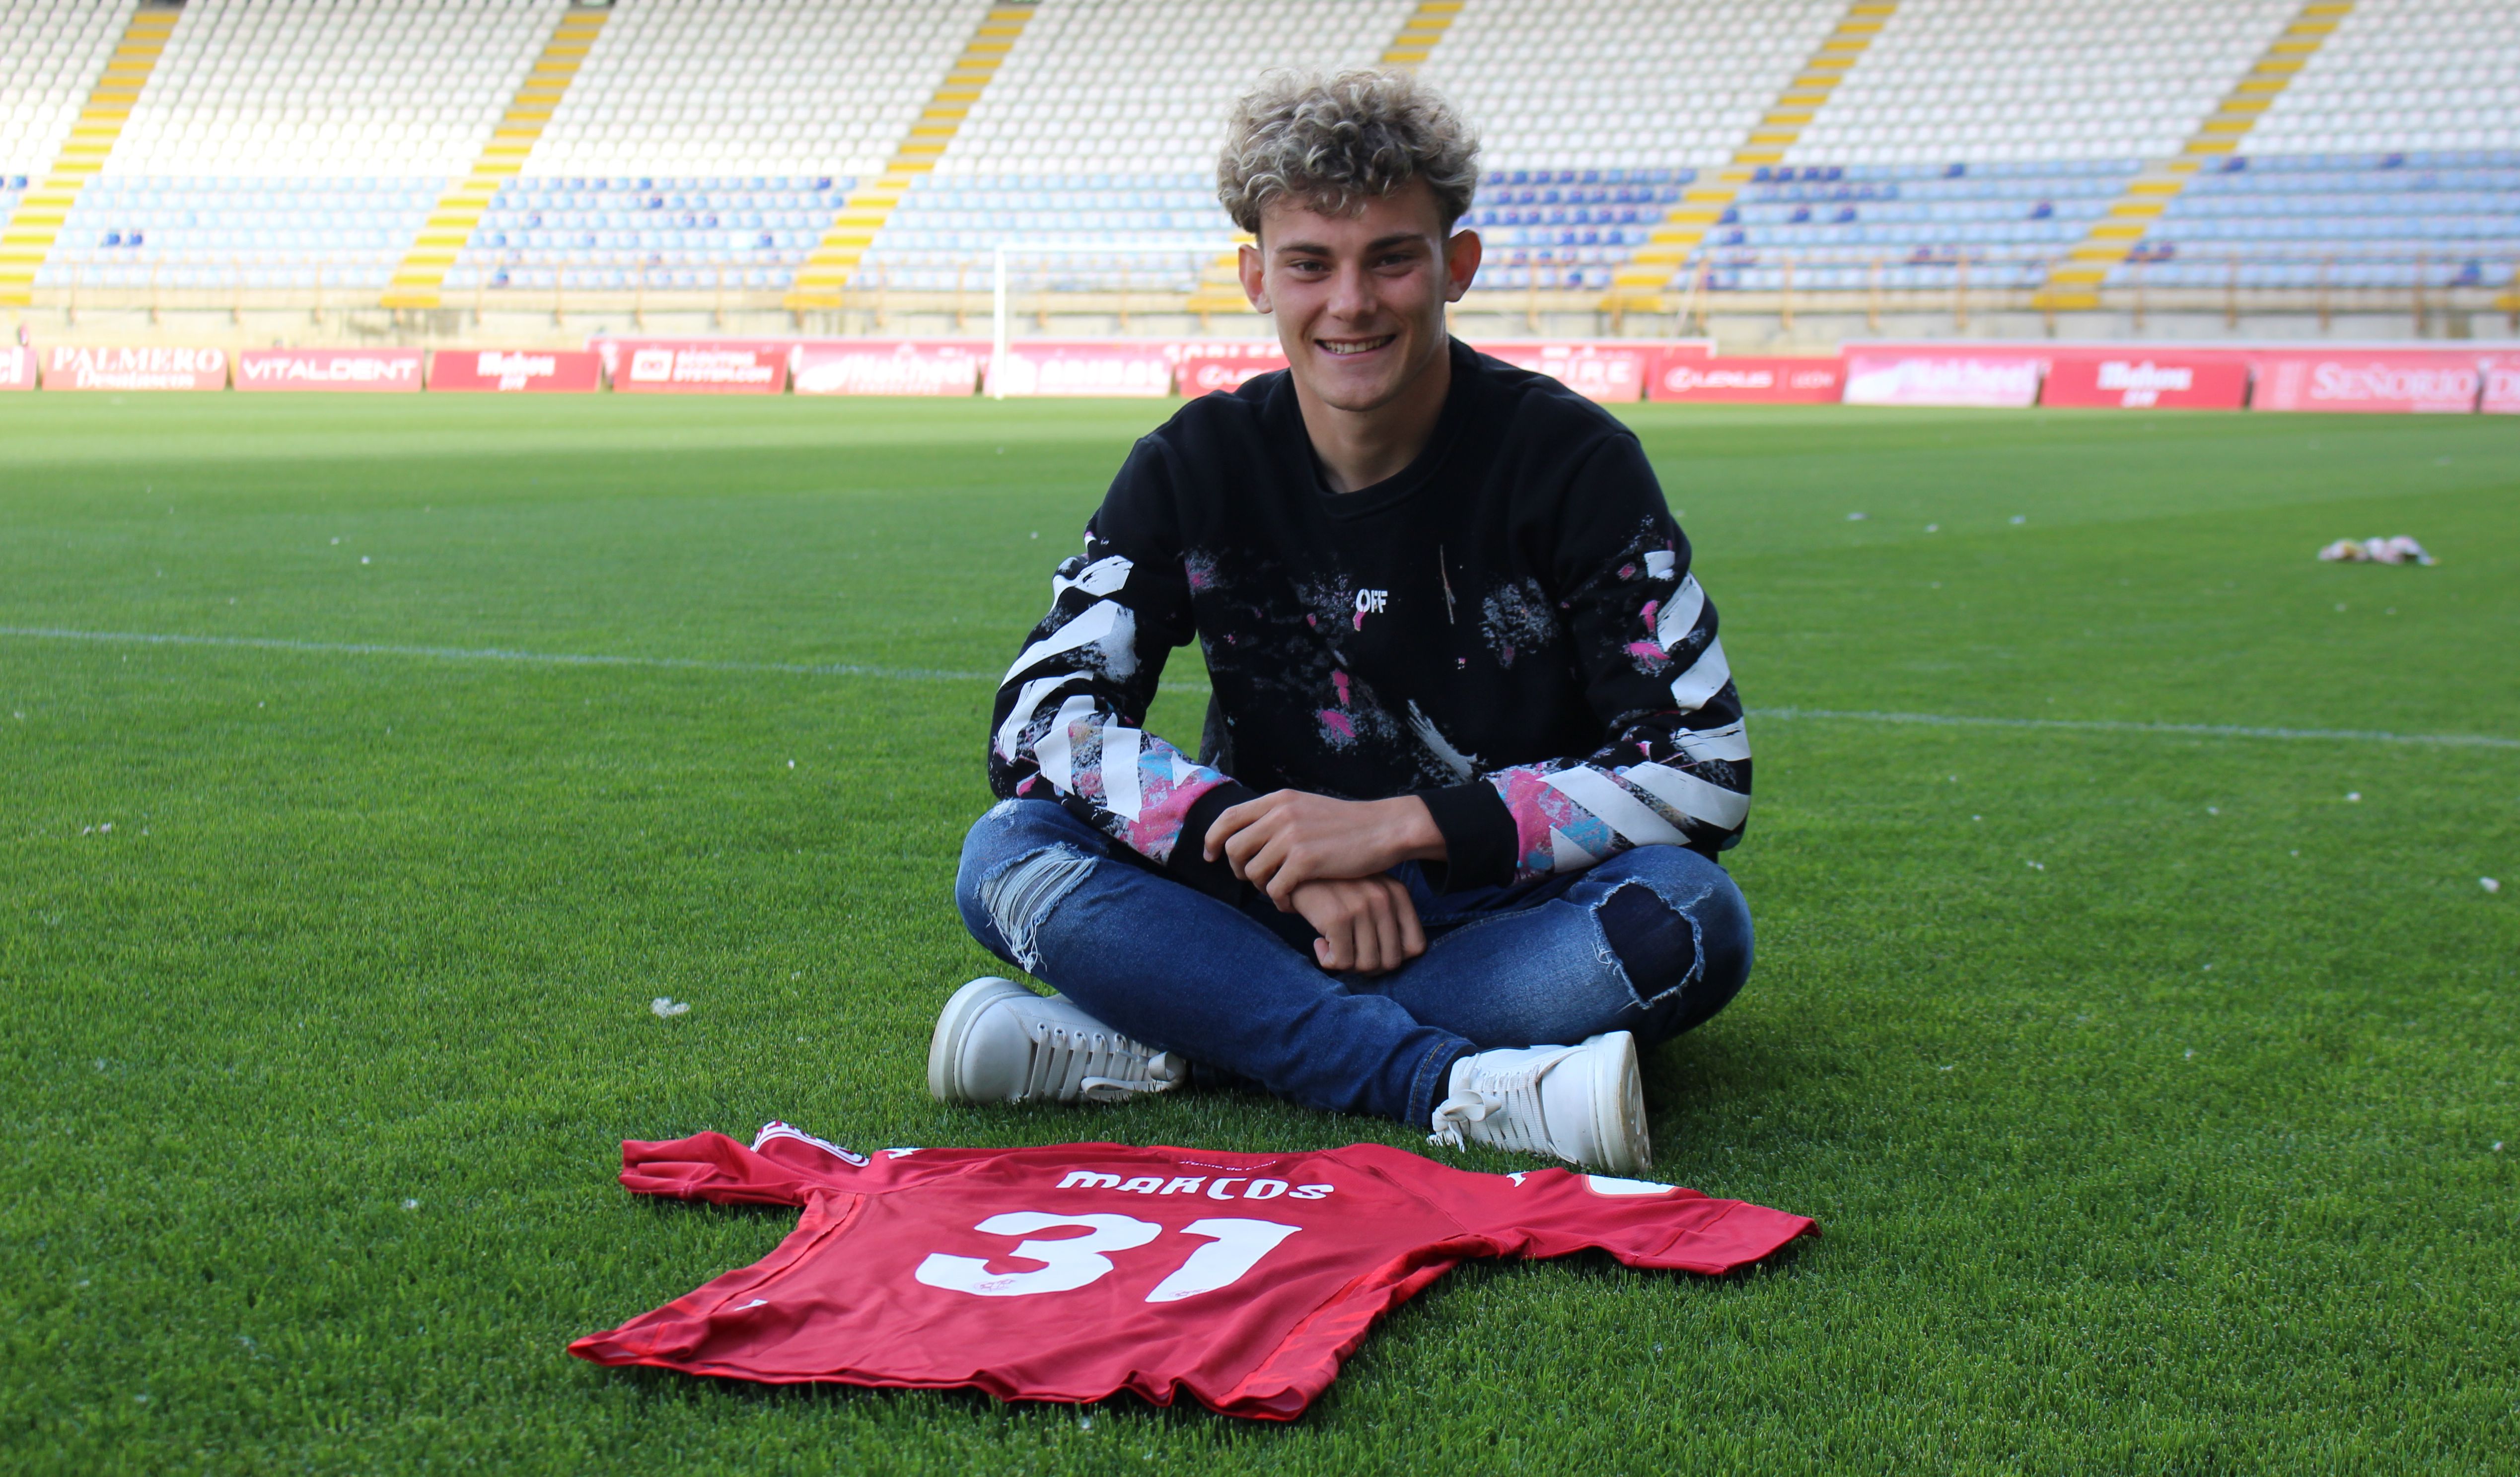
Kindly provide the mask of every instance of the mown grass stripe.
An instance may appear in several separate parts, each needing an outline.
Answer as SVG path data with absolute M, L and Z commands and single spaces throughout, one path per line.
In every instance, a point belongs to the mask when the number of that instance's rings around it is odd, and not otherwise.
M 842 676 L 916 682 L 998 682 L 997 673 L 851 663 L 797 663 L 721 660 L 615 654 L 536 652 L 498 648 L 457 648 L 166 633 L 94 631 L 42 627 L 0 627 L 0 638 L 270 650 L 305 654 L 382 656 L 541 665 L 815 676 Z M 2196 738 L 2362 742 L 2520 750 L 2520 738 L 2486 735 L 2438 735 L 2241 725 L 2030 718 L 1882 711 L 1776 707 L 1749 709 L 1749 716 L 1765 721 L 1814 720 L 1921 726 L 2148 735 Z M 1205 693 L 1204 683 L 1166 683 L 1167 692 Z

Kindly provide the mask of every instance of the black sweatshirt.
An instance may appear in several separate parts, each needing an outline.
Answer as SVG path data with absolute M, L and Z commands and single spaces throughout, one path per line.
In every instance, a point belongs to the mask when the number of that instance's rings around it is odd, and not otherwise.
M 1617 420 L 1549 378 L 1515 369 L 1453 341 L 1450 394 L 1429 444 L 1402 473 L 1345 495 L 1325 486 L 1286 372 L 1193 400 L 1135 446 L 1086 531 L 1084 552 L 1058 566 L 1051 612 L 1034 630 L 997 695 L 989 772 L 999 796 L 1053 796 L 1181 879 L 1223 895 L 1234 879 L 1199 856 L 1209 821 L 1229 805 L 1282 786 L 1355 799 L 1422 794 L 1449 845 L 1441 884 L 1457 890 L 1578 869 L 1633 844 L 1682 844 L 1711 855 L 1738 840 L 1749 801 L 1750 754 L 1712 606 L 1688 571 L 1689 553 L 1637 439 Z M 1213 684 L 1206 733 L 1196 764 L 1141 727 L 1168 653 L 1196 638 Z

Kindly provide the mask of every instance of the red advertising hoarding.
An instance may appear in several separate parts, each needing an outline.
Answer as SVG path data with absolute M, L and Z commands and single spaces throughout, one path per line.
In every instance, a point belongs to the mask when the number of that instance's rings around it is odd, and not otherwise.
M 1649 400 L 1740 403 L 1836 403 L 1841 397 L 1845 380 L 1845 363 L 1839 358 L 1790 357 L 1709 357 L 1698 353 L 1673 352 L 1658 361 L 1648 384 Z
M 586 393 L 601 388 L 602 358 L 592 350 L 544 350 L 461 349 L 436 351 L 430 358 L 428 386 L 431 392 Z
M 424 351 L 416 348 L 306 348 L 302 349 L 245 349 L 235 355 L 235 387 L 241 391 L 287 390 L 341 392 L 417 392 L 423 388 Z
M 2029 407 L 2036 402 L 2045 360 L 2043 355 L 1967 350 L 1886 350 L 1868 348 L 1849 350 L 1843 400 L 1847 404 L 2008 408 Z
M 786 388 L 790 344 L 785 340 L 607 338 L 596 344 L 615 392 L 630 393 L 779 394 Z
M 1254 376 L 1287 368 L 1287 361 L 1282 346 L 1274 340 L 1247 341 L 1184 339 L 1171 344 L 1179 392 L 1185 397 L 1237 389 Z
M 37 353 L 31 346 L 11 344 L 0 348 L 0 391 L 17 390 L 31 390 L 37 388 Z
M 223 349 L 162 346 L 54 346 L 42 351 L 42 384 L 48 390 L 96 391 L 214 390 L 226 388 L 230 356 Z
M 2469 351 L 2350 349 L 2270 350 L 2259 355 L 2256 387 L 2250 404 L 2255 410 L 2375 413 L 2467 413 L 2476 409 L 2483 379 L 2478 355 Z
M 989 392 L 1016 396 L 1077 396 L 1160 397 L 1172 393 L 1174 366 L 1169 341 L 1150 339 L 1138 341 L 1019 340 L 1010 344 L 1002 378 L 995 370 L 987 377 Z
M 970 340 L 881 339 L 799 343 L 791 355 L 793 391 L 802 395 L 971 396 L 989 352 L 987 343 Z
M 2247 402 L 2251 369 L 2245 361 L 2231 358 L 2213 359 L 2132 350 L 2106 355 L 2057 354 L 2045 379 L 2040 404 L 2052 407 L 2240 410 Z
M 1604 403 L 1628 403 L 1642 399 L 1654 367 L 1672 354 L 1706 353 L 1706 344 L 1627 340 L 1507 340 L 1472 343 L 1475 349 L 1522 369 L 1551 376 L 1590 399 Z

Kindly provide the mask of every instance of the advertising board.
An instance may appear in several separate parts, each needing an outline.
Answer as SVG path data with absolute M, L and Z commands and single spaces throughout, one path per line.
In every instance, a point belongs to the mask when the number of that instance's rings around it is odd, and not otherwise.
M 2229 358 L 2209 359 L 2131 350 L 2107 355 L 2056 355 L 2047 373 L 2040 403 L 2050 407 L 2240 410 L 2247 403 L 2250 370 L 2246 362 Z
M 435 351 L 430 358 L 428 388 L 433 392 L 590 393 L 601 387 L 602 368 L 600 356 L 592 350 L 554 350 L 452 349 Z
M 1288 367 L 1282 348 L 1275 339 L 1254 341 L 1184 339 L 1170 344 L 1179 391 L 1184 397 L 1236 389 L 1255 376 Z
M 1673 352 L 1657 362 L 1647 388 L 1649 400 L 1740 403 L 1836 403 L 1841 397 L 1845 381 L 1845 364 L 1840 358 L 1791 357 L 1710 357 L 1699 354 Z
M 216 390 L 226 388 L 230 357 L 223 349 L 165 346 L 81 346 L 54 345 L 42 351 L 42 386 L 48 390 L 98 391 Z
M 2006 408 L 2028 407 L 2036 403 L 2044 361 L 2040 355 L 1958 351 L 1888 351 L 1862 349 L 1849 351 L 1843 400 L 1850 404 Z
M 2484 377 L 2476 352 L 2444 350 L 2311 349 L 2307 350 L 2271 350 L 2261 354 L 2251 409 L 2270 411 L 2373 413 L 2466 413 L 2476 410 Z
M 31 390 L 37 388 L 37 352 L 30 346 L 12 344 L 0 347 L 0 391 L 17 390 Z
M 1473 348 L 1522 369 L 1551 376 L 1591 400 L 1602 403 L 1628 403 L 1642 399 L 1653 367 L 1671 353 L 1704 352 L 1703 346 L 1619 340 L 1503 340 L 1473 343 Z
M 797 343 L 792 354 L 792 388 L 798 395 L 968 396 L 973 394 L 989 351 L 986 342 L 965 340 L 868 339 Z
M 613 391 L 625 393 L 779 394 L 786 388 L 790 344 L 785 340 L 747 339 L 606 338 L 595 346 L 608 371 Z
M 417 348 L 244 349 L 235 355 L 235 387 L 241 391 L 418 392 L 423 388 L 424 351 Z
M 988 376 L 988 391 L 1012 396 L 1058 396 L 1162 397 L 1172 392 L 1174 365 L 1167 340 L 1136 341 L 1018 340 L 1010 343 L 1001 385 L 997 372 Z

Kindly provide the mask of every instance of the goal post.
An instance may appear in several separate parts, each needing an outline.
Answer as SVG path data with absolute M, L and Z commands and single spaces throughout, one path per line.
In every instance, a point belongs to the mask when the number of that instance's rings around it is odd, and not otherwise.
M 1001 241 L 992 249 L 992 345 L 988 369 L 991 398 L 1005 399 L 1005 367 L 1010 351 L 1010 324 L 1016 288 L 1015 274 L 1025 271 L 1029 263 L 1070 262 L 1058 283 L 1040 283 L 1035 291 L 1115 294 L 1123 303 L 1131 288 L 1150 294 L 1178 289 L 1184 295 L 1195 295 L 1201 276 L 1231 262 L 1242 243 L 1230 238 L 1169 243 L 1124 242 L 1098 243 Z

